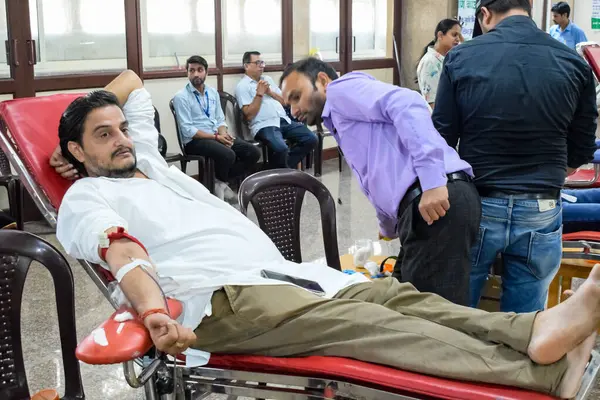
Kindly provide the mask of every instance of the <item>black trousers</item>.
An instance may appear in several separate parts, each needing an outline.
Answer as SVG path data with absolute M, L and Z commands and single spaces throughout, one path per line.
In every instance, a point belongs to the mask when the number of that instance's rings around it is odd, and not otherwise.
M 423 220 L 418 209 L 421 195 L 414 200 L 399 218 L 398 230 L 401 248 L 393 275 L 401 282 L 411 282 L 419 291 L 435 293 L 454 303 L 467 306 L 469 302 L 469 288 L 471 265 L 471 248 L 477 238 L 481 216 L 481 203 L 479 195 L 473 183 L 459 180 L 449 181 L 447 185 L 449 196 L 450 207 L 445 216 L 429 225 Z
M 214 139 L 194 139 L 185 146 L 186 153 L 211 158 L 215 164 L 215 175 L 218 180 L 225 182 L 238 177 L 254 167 L 261 155 L 260 150 L 250 143 L 236 137 L 231 149 Z

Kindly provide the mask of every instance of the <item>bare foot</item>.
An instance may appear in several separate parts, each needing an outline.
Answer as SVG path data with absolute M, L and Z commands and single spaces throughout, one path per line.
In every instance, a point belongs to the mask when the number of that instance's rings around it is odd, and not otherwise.
M 563 377 L 557 393 L 560 398 L 567 399 L 574 398 L 577 394 L 581 385 L 583 376 L 592 351 L 595 345 L 596 333 L 593 333 L 578 346 L 567 354 L 567 361 L 568 367 Z
M 600 321 L 600 264 L 596 264 L 592 270 L 589 277 L 580 288 L 565 301 L 554 307 L 539 313 L 535 319 L 530 343 L 528 349 L 528 355 L 535 362 L 542 365 L 556 362 L 569 352 L 574 349 L 590 336 L 597 328 Z

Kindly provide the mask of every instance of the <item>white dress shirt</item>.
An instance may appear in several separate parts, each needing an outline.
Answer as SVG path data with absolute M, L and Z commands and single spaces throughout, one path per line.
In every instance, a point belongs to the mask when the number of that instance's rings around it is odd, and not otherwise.
M 253 138 L 262 128 L 269 127 L 280 127 L 280 119 L 282 118 L 291 124 L 291 121 L 280 102 L 270 96 L 265 94 L 262 99 L 259 110 L 255 117 L 249 123 L 249 127 Z M 237 100 L 240 108 L 252 103 L 256 95 L 258 82 L 254 80 L 245 74 L 236 87 L 235 94 Z M 271 90 L 282 97 L 282 92 L 270 76 L 264 75 L 260 79 L 266 81 L 270 86 Z
M 71 256 L 108 267 L 98 256 L 99 234 L 112 227 L 123 227 L 146 247 L 160 277 L 174 280 L 176 288 L 169 288 L 168 296 L 184 302 L 184 313 L 180 321 L 185 327 L 196 328 L 204 316 L 211 314 L 211 299 L 213 292 L 227 285 L 251 285 L 286 284 L 281 281 L 264 279 L 259 272 L 264 269 L 319 282 L 329 299 L 346 286 L 369 281 L 361 274 L 348 275 L 321 265 L 308 263 L 298 264 L 285 260 L 268 236 L 255 224 L 234 208 L 214 196 L 202 185 L 173 166 L 169 168 L 157 149 L 157 133 L 153 121 L 154 111 L 149 93 L 144 89 L 138 89 L 130 95 L 124 107 L 124 113 L 129 123 L 129 133 L 135 145 L 139 170 L 149 178 L 84 178 L 76 182 L 66 193 L 58 213 L 57 238 Z M 189 349 L 186 353 L 188 366 L 204 365 L 209 360 L 209 353 Z

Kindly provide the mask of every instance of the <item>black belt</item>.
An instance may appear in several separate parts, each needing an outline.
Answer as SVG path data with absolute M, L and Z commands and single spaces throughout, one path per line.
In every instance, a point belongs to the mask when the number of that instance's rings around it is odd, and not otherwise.
M 414 184 L 413 184 L 407 189 L 406 193 L 400 202 L 398 213 L 399 218 L 404 212 L 417 197 L 421 195 L 423 191 L 422 190 L 418 178 Z M 472 178 L 464 172 L 460 171 L 461 172 L 456 172 L 447 174 L 448 182 L 457 181 L 457 180 L 462 181 L 471 182 Z
M 532 193 L 512 193 L 508 191 L 503 191 L 501 190 L 483 187 L 478 187 L 478 191 L 481 197 L 503 198 L 507 198 L 511 197 L 515 199 L 526 200 L 544 200 L 549 199 L 558 200 L 561 194 L 560 190 L 549 190 L 540 192 Z

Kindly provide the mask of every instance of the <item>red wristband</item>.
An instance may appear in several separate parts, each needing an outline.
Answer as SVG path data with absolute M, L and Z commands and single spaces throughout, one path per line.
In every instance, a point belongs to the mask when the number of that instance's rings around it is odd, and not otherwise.
M 157 308 L 153 309 L 150 309 L 146 311 L 141 315 L 140 314 L 139 318 L 142 322 L 149 316 L 155 314 L 162 314 L 166 315 L 170 317 L 169 313 L 163 308 Z
M 214 135 L 215 140 L 218 140 L 218 137 L 219 133 L 217 132 L 215 132 Z

